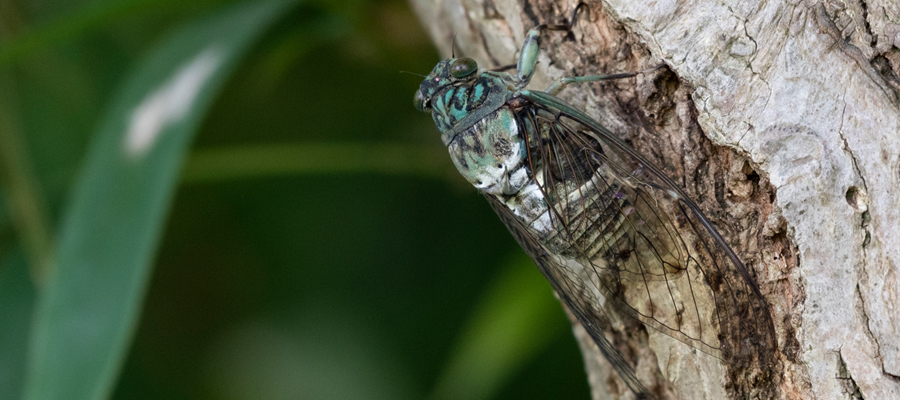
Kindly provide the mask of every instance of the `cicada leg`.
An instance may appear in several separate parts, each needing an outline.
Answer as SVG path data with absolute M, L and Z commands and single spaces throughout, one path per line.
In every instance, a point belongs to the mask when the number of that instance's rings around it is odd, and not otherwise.
M 641 71 L 606 75 L 596 75 L 572 77 L 561 77 L 545 90 L 545 92 L 554 96 L 564 89 L 568 84 L 620 79 L 632 77 L 654 71 L 666 65 L 661 63 L 656 66 Z
M 515 77 L 518 81 L 517 89 L 525 88 L 534 74 L 538 60 L 540 50 L 541 34 L 546 30 L 565 31 L 570 31 L 574 26 L 578 13 L 586 4 L 582 2 L 577 5 L 566 24 L 542 24 L 530 30 L 526 36 L 516 65 L 506 65 L 493 70 L 500 71 L 516 68 L 516 73 Z M 557 95 L 567 84 L 618 79 L 632 77 L 659 69 L 666 64 L 661 63 L 655 67 L 641 71 L 606 75 L 597 75 L 561 78 L 552 84 L 545 92 L 552 95 Z
M 544 30 L 570 31 L 574 25 L 576 16 L 585 3 L 579 3 L 573 11 L 572 15 L 567 24 L 542 24 L 530 30 L 525 37 L 516 66 L 516 74 L 515 76 L 518 81 L 517 89 L 522 89 L 526 87 L 533 75 L 539 58 L 541 35 Z

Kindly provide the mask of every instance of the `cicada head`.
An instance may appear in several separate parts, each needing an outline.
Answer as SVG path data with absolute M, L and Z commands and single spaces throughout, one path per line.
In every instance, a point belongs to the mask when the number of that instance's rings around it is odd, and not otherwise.
M 451 58 L 439 62 L 421 84 L 414 97 L 414 105 L 417 110 L 431 113 L 437 127 L 441 131 L 444 143 L 448 145 L 459 132 L 471 126 L 486 115 L 502 106 L 509 96 L 508 86 L 499 74 L 479 71 L 477 63 L 472 58 Z
M 414 105 L 417 110 L 425 112 L 431 112 L 433 107 L 432 100 L 440 94 L 446 92 L 446 89 L 456 86 L 461 82 L 470 81 L 477 76 L 478 65 L 472 58 L 451 58 L 439 62 L 422 83 L 414 98 Z

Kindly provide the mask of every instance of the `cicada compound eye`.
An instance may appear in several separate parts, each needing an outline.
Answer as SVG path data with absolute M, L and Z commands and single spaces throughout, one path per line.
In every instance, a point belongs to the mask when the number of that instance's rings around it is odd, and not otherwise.
M 430 104 L 426 104 L 428 103 L 425 98 L 421 91 L 422 90 L 417 90 L 413 100 L 415 109 L 421 112 L 423 112 L 430 108 Z
M 470 58 L 461 58 L 456 60 L 451 64 L 450 69 L 450 75 L 455 78 L 462 78 L 472 74 L 476 71 L 478 67 L 476 62 Z

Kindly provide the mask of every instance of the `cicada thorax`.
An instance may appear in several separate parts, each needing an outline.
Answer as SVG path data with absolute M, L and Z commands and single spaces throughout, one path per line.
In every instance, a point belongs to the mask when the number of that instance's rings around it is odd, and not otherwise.
M 472 125 L 456 134 L 448 146 L 452 161 L 464 178 L 474 185 L 481 192 L 497 196 L 507 196 L 517 194 L 529 180 L 528 169 L 523 166 L 527 159 L 527 147 L 518 132 L 518 124 L 512 111 L 508 107 L 504 106 L 486 115 Z
M 449 146 L 456 136 L 465 130 L 469 130 L 483 119 L 503 106 L 510 94 L 507 84 L 501 76 L 489 73 L 481 73 L 468 78 L 446 83 L 446 79 L 436 78 L 432 80 L 426 79 L 420 87 L 420 92 L 434 91 L 431 100 L 431 113 L 436 126 L 442 133 L 442 141 Z M 431 85 L 441 85 L 437 89 Z
M 443 132 L 451 129 L 455 126 L 466 116 L 471 114 L 476 110 L 483 106 L 490 96 L 491 90 L 491 80 L 481 77 L 473 81 L 463 81 L 447 87 L 433 98 L 433 106 L 434 110 L 432 114 L 438 128 Z

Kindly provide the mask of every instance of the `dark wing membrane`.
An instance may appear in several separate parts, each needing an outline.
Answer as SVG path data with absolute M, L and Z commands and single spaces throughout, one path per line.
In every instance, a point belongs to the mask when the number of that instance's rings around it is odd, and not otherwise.
M 529 160 L 534 178 L 548 203 L 552 230 L 540 231 L 523 223 L 507 225 L 524 247 L 523 241 L 536 242 L 551 261 L 542 260 L 526 247 L 559 294 L 588 329 L 594 315 L 601 315 L 599 296 L 622 312 L 635 318 L 652 328 L 731 364 L 742 365 L 757 361 L 761 367 L 769 364 L 775 348 L 774 328 L 766 301 L 744 265 L 691 199 L 655 166 L 590 117 L 545 92 L 523 91 L 521 97 L 530 103 L 518 111 L 517 116 L 530 150 Z M 602 335 L 592 333 L 598 344 Z
M 648 389 L 641 384 L 633 369 L 616 349 L 611 344 L 603 332 L 608 326 L 608 320 L 590 290 L 578 279 L 566 275 L 566 270 L 563 265 L 558 264 L 555 257 L 548 253 L 528 227 L 502 203 L 491 195 L 485 195 L 489 203 L 516 240 L 537 265 L 539 269 L 548 280 L 556 293 L 576 317 L 595 342 L 603 355 L 610 363 L 632 392 L 636 394 L 638 399 L 654 399 Z

